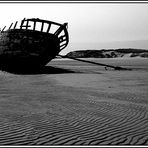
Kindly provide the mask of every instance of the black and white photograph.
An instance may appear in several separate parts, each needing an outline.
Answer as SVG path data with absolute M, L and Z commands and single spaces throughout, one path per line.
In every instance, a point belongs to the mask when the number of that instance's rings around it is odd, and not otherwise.
M 55 147 L 59 146 L 70 147 L 105 147 L 127 146 L 130 147 L 144 147 L 148 146 L 148 2 L 126 2 L 80 1 L 68 1 L 33 1 L 31 2 L 27 1 L 1 1 L 0 4 L 0 146 L 23 146 L 27 147 L 31 146 L 40 147 L 44 146 Z

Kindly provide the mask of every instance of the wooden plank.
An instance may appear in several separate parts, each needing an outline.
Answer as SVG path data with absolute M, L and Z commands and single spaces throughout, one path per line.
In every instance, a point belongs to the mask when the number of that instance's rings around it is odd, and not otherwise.
M 22 29 L 24 21 L 25 21 L 25 17 L 21 22 L 20 29 Z
M 51 25 L 52 24 L 48 24 L 47 34 L 49 32 Z
M 6 27 L 6 26 L 2 29 L 3 32 L 4 30 Z
M 14 26 L 14 30 L 15 29 L 18 22 L 17 20 Z
M 34 21 L 33 31 L 34 29 L 35 31 L 36 25 L 36 21 Z
M 43 32 L 44 22 L 42 22 L 41 31 L 42 32 Z
M 26 30 L 27 30 L 29 26 L 28 27 L 29 21 L 27 21 L 26 26 Z
M 10 24 L 9 29 L 12 27 L 13 23 L 11 23 L 11 26 Z
M 57 36 L 62 32 L 63 29 L 63 26 L 59 27 L 58 30 L 53 34 Z

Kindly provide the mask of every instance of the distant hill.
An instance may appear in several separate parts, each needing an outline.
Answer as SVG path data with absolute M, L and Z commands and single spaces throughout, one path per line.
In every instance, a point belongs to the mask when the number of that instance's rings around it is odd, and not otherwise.
M 67 55 L 65 56 L 76 58 L 110 58 L 125 57 L 141 57 L 148 58 L 148 50 L 142 49 L 138 49 L 128 48 L 124 49 L 126 48 L 122 49 L 109 49 L 93 50 L 80 50 L 74 51 L 67 53 Z

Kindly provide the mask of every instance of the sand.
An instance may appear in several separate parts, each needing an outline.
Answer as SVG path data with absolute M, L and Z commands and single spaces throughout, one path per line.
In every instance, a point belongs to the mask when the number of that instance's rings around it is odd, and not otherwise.
M 47 70 L 36 74 L 14 74 L 2 71 L 0 71 L 0 145 L 26 145 L 24 146 L 34 145 L 55 146 L 60 145 L 77 146 L 81 145 L 92 146 L 116 145 L 120 146 L 125 145 L 148 145 L 148 59 L 138 58 L 140 59 L 100 59 L 98 60 L 90 59 L 97 62 L 101 62 L 114 65 L 120 65 L 134 69 L 131 71 L 115 71 L 111 69 L 105 71 L 104 67 L 68 60 L 54 60 L 47 65 L 58 69 L 51 72 Z

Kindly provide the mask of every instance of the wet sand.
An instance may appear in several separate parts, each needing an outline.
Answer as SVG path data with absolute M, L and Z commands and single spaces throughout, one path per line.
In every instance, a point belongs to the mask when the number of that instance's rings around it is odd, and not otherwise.
M 0 145 L 46 145 L 50 146 L 65 145 L 73 146 L 84 145 L 96 145 L 100 146 L 105 145 L 148 145 L 148 59 L 136 58 L 131 59 L 90 59 L 96 62 L 100 62 L 113 65 L 133 68 L 133 71 L 117 71 L 110 69 L 106 70 L 102 67 L 90 64 L 69 60 L 54 60 L 47 66 L 45 71 L 33 74 L 14 74 L 2 71 L 0 71 Z

